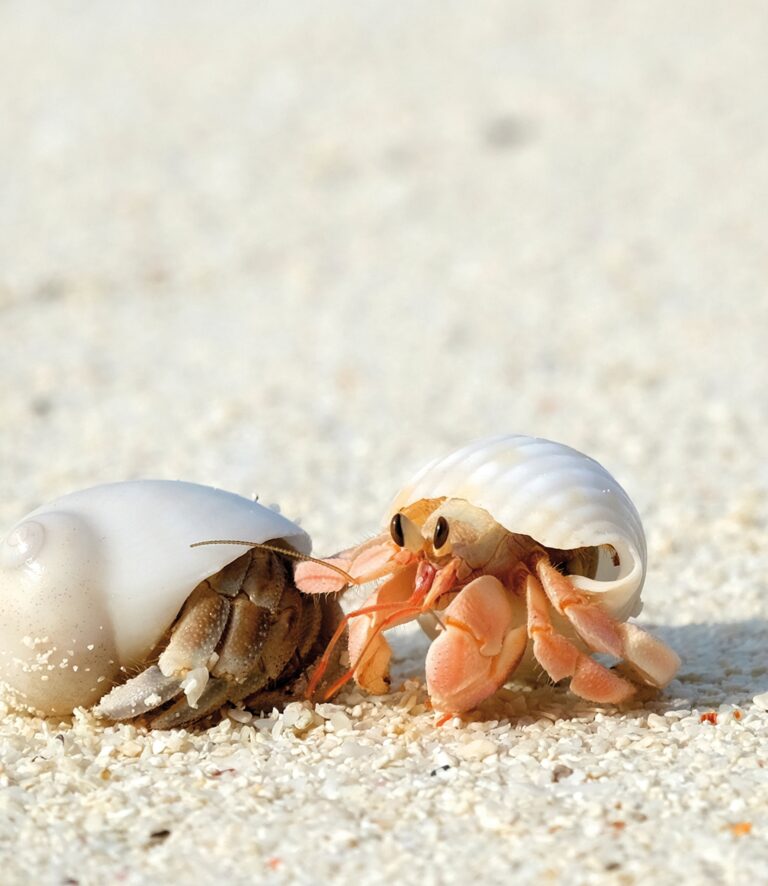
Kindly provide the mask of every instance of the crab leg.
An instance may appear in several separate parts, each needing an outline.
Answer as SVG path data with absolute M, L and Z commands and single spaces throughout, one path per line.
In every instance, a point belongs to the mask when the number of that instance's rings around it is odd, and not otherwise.
M 320 632 L 325 612 L 333 611 L 317 599 L 300 594 L 291 581 L 285 563 L 273 554 L 265 556 L 248 553 L 198 585 L 185 603 L 157 663 L 104 696 L 95 710 L 98 715 L 118 719 L 129 719 L 142 714 L 150 714 L 152 728 L 169 728 L 200 719 L 227 701 L 234 702 L 262 691 L 266 687 L 302 668 Z
M 440 616 L 445 628 L 431 644 L 426 659 L 426 672 L 429 695 L 436 710 L 457 713 L 473 708 L 501 687 L 522 658 L 527 642 L 524 608 L 521 601 L 511 595 L 497 578 L 485 574 L 466 585 Z
M 414 582 L 417 571 L 416 563 L 412 567 L 396 575 L 377 589 L 362 608 L 348 613 L 341 620 L 323 655 L 318 661 L 307 688 L 307 698 L 311 698 L 324 674 L 334 649 L 349 625 L 354 624 L 354 620 L 369 616 L 381 611 L 391 612 L 395 610 L 395 616 L 415 602 L 418 595 L 418 582 Z M 365 644 L 359 644 L 360 651 L 357 655 L 363 655 L 368 651 L 368 646 L 382 629 L 383 625 L 374 624 L 366 632 Z M 394 600 L 379 602 L 379 596 L 386 597 L 386 593 L 381 592 L 388 588 L 398 589 Z M 354 667 L 331 688 L 335 691 L 353 675 Z M 401 594 L 406 589 L 410 594 L 403 599 Z M 414 613 L 420 611 L 421 605 L 417 605 Z M 386 620 L 384 624 L 389 624 L 391 620 Z M 369 625 L 367 620 L 362 624 Z
M 630 698 L 636 690 L 634 685 L 592 659 L 554 629 L 549 614 L 549 603 L 541 583 L 535 575 L 528 574 L 525 581 L 525 589 L 528 612 L 528 632 L 533 642 L 533 651 L 536 658 L 555 683 L 567 677 L 571 678 L 570 687 L 573 692 L 583 698 L 598 702 L 618 704 Z
M 225 629 L 231 608 L 231 600 L 221 596 L 206 583 L 201 583 L 188 598 L 172 631 L 170 639 L 156 666 L 152 666 L 126 683 L 118 686 L 102 698 L 94 709 L 97 715 L 117 719 L 131 718 L 153 709 L 183 691 L 186 695 L 185 702 L 195 708 L 209 678 L 209 665 Z
M 235 621 L 231 621 L 221 649 L 220 658 L 194 708 L 182 696 L 175 704 L 152 719 L 153 728 L 165 729 L 184 725 L 213 711 L 227 701 L 235 702 L 252 694 L 280 675 L 292 656 L 297 644 L 302 604 L 300 594 L 293 588 L 287 586 L 281 600 L 281 607 L 266 632 L 260 622 L 258 608 L 244 595 L 238 598 L 243 611 L 249 614 L 243 617 L 242 612 Z M 254 647 L 259 654 L 242 653 L 246 647 Z M 222 661 L 222 669 L 217 667 Z
M 589 647 L 596 651 L 608 653 L 624 661 L 642 681 L 657 687 L 665 687 L 680 667 L 680 658 L 662 642 L 635 625 L 617 622 L 584 592 L 574 587 L 568 579 L 556 570 L 546 558 L 542 557 L 535 563 L 535 571 L 549 600 L 557 612 L 566 617 Z
M 415 583 L 417 567 L 413 564 L 382 584 L 371 594 L 363 608 L 377 607 L 368 613 L 350 620 L 348 647 L 354 678 L 361 687 L 374 694 L 385 694 L 389 688 L 389 665 L 391 657 L 391 647 L 383 635 L 383 628 L 391 626 L 413 618 L 421 608 L 411 606 Z M 400 609 L 405 609 L 408 615 L 400 617 Z

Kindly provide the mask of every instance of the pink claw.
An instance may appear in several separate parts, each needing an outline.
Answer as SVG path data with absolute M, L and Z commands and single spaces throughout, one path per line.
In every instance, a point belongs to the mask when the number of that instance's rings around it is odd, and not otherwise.
M 517 666 L 525 650 L 527 639 L 521 608 L 496 578 L 486 575 L 476 579 L 465 587 L 440 616 L 445 628 L 430 646 L 426 660 L 426 669 L 428 689 L 434 708 L 440 711 L 456 713 L 471 709 L 498 690 Z
M 298 589 L 302 592 L 312 594 L 333 593 L 342 591 L 350 582 L 357 585 L 364 584 L 389 574 L 412 558 L 408 551 L 403 557 L 403 551 L 395 545 L 387 535 L 380 535 L 361 545 L 342 552 L 333 557 L 320 561 L 315 560 L 298 562 L 294 570 L 294 580 Z M 346 576 L 326 565 L 343 570 Z

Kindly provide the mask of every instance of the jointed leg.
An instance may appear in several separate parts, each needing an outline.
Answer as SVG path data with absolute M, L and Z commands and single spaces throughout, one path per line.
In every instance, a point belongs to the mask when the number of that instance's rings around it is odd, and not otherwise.
M 388 665 L 391 654 L 388 644 L 381 635 L 381 617 L 407 608 L 411 609 L 415 598 L 414 583 L 417 567 L 414 563 L 378 587 L 361 608 L 345 615 L 313 672 L 306 694 L 311 698 L 324 674 L 329 660 L 343 632 L 349 627 L 349 644 L 350 656 L 353 666 L 349 676 L 354 673 L 358 683 L 369 691 L 380 694 L 388 690 Z M 409 612 L 408 619 L 417 613 Z
M 625 701 L 635 693 L 635 687 L 612 671 L 592 659 L 554 629 L 550 619 L 548 599 L 537 576 L 530 574 L 526 577 L 525 589 L 528 612 L 528 632 L 533 644 L 534 655 L 552 679 L 557 682 L 567 677 L 571 677 L 570 688 L 574 693 L 592 701 L 608 703 L 619 703 Z
M 157 663 L 107 694 L 94 710 L 98 715 L 114 719 L 129 719 L 146 713 L 152 715 L 151 724 L 158 729 L 179 726 L 206 716 L 227 701 L 237 701 L 271 686 L 277 687 L 308 666 L 307 657 L 313 650 L 327 613 L 334 613 L 333 625 L 337 624 L 338 605 L 335 601 L 306 597 L 298 592 L 281 557 L 261 552 L 251 552 L 196 587 L 183 606 Z
M 592 650 L 609 654 L 624 661 L 626 665 L 641 682 L 662 688 L 673 678 L 680 665 L 680 658 L 662 642 L 635 625 L 618 622 L 602 609 L 599 603 L 582 591 L 574 587 L 568 578 L 557 571 L 544 556 L 535 562 L 535 571 L 548 598 L 555 610 L 569 620 L 579 635 Z

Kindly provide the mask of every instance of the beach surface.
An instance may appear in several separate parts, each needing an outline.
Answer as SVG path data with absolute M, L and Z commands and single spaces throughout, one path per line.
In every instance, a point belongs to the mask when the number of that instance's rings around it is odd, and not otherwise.
M 658 697 L 617 708 L 577 699 L 565 686 L 509 686 L 472 716 L 437 727 L 423 685 L 427 640 L 413 624 L 393 631 L 393 692 L 376 698 L 351 687 L 326 706 L 298 705 L 261 719 L 231 708 L 205 728 L 155 732 L 131 724 L 107 726 L 83 710 L 64 720 L 26 717 L 3 705 L 0 729 L 0 880 L 6 884 L 418 883 L 715 884 L 762 882 L 768 869 L 768 273 L 765 214 L 768 200 L 768 10 L 758 2 L 636 5 L 424 2 L 401 8 L 382 3 L 22 2 L 0 3 L 0 528 L 71 489 L 134 477 L 184 478 L 273 502 L 311 534 L 318 554 L 329 554 L 377 533 L 393 493 L 427 460 L 485 435 L 519 432 L 565 442 L 601 461 L 631 494 L 647 528 L 648 572 L 639 622 L 678 651 L 680 673 Z

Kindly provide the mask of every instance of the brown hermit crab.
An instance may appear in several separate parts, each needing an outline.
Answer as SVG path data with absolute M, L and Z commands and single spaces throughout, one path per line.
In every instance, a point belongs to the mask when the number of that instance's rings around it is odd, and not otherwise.
M 308 554 L 311 540 L 297 525 L 271 509 L 223 490 L 177 481 L 139 480 L 94 487 L 64 496 L 34 511 L 22 520 L 0 541 L 0 679 L 16 705 L 47 715 L 70 713 L 75 706 L 94 707 L 99 716 L 119 720 L 145 714 L 153 727 L 166 728 L 198 720 L 227 702 L 243 701 L 256 710 L 304 694 L 307 670 L 324 650 L 341 620 L 341 611 L 335 597 L 311 597 L 298 592 L 292 577 L 293 559 Z M 236 543 L 196 546 L 202 540 L 244 538 L 255 544 L 246 552 Z

